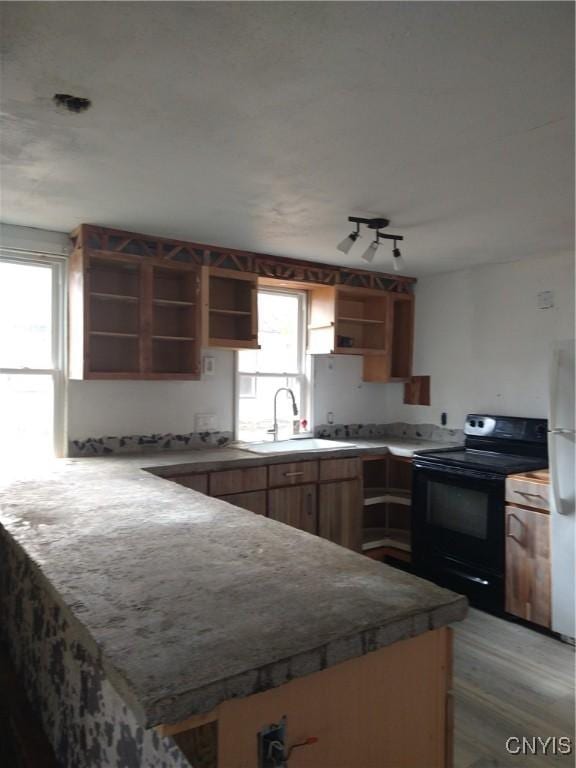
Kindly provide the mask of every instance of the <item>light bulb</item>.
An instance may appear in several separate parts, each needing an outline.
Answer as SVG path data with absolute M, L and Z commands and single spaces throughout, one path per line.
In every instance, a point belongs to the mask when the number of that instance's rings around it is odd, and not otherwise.
M 376 252 L 379 246 L 379 241 L 375 240 L 370 243 L 368 247 L 361 257 L 365 262 L 371 263 L 374 259 Z
M 404 262 L 399 248 L 394 248 L 393 253 L 393 268 L 395 272 L 400 272 L 404 270 Z
M 360 236 L 358 232 L 353 232 L 348 236 L 340 243 L 337 245 L 337 249 L 345 254 L 347 254 L 356 241 Z

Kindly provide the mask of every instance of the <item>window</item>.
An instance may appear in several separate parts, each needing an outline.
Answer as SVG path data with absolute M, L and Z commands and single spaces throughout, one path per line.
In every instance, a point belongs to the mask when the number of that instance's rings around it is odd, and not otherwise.
M 63 321 L 64 260 L 56 257 L 40 257 L 30 258 L 1 254 L 0 259 L 0 428 L 2 432 L 0 442 L 0 457 L 5 460 L 24 455 L 28 458 L 45 457 L 64 454 L 64 372 Z
M 288 437 L 293 433 L 293 420 L 308 418 L 308 383 L 305 371 L 305 340 L 306 296 L 305 292 L 266 289 L 258 291 L 259 350 L 238 351 L 237 402 L 237 439 L 244 441 L 262 440 L 269 437 L 268 432 L 273 426 L 273 404 L 275 392 L 281 387 L 287 387 L 293 390 L 300 415 L 294 416 L 290 399 L 286 392 L 278 396 L 278 420 L 280 437 Z

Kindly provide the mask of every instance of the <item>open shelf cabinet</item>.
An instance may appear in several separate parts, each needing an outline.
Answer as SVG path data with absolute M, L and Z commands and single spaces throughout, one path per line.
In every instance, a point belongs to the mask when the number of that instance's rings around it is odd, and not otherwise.
M 231 349 L 258 349 L 257 288 L 257 276 L 251 273 L 235 272 L 226 269 L 202 267 L 203 324 L 203 345 L 207 347 L 219 347 Z
M 378 559 L 389 556 L 404 560 L 410 560 L 411 546 L 412 464 L 411 459 L 387 454 L 382 456 L 367 456 L 363 461 L 364 512 L 363 517 L 363 539 L 362 552 Z
M 200 323 L 199 272 L 196 266 L 163 263 L 159 260 L 126 255 L 105 254 L 79 248 L 72 255 L 70 265 L 70 378 L 101 379 L 197 379 L 200 373 Z
M 308 333 L 309 351 L 313 354 L 343 354 L 362 355 L 364 362 L 364 380 L 382 382 L 402 380 L 410 378 L 412 362 L 413 310 L 413 298 L 411 294 L 397 294 L 388 291 L 342 286 L 317 286 L 310 290 L 310 309 Z

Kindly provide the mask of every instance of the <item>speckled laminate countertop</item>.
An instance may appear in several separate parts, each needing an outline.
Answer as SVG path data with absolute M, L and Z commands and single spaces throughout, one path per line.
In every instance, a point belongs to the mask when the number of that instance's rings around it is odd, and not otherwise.
M 439 444 L 386 439 L 350 441 L 350 449 L 259 456 L 234 448 L 162 454 L 54 461 L 19 479 L 5 480 L 0 488 L 0 524 L 8 535 L 5 542 L 21 546 L 76 626 L 80 641 L 99 653 L 104 671 L 145 726 L 174 722 L 207 711 L 225 699 L 252 694 L 465 617 L 465 598 L 311 535 L 166 481 L 163 477 L 178 471 L 261 465 L 296 459 L 344 456 L 389 450 L 400 455 Z

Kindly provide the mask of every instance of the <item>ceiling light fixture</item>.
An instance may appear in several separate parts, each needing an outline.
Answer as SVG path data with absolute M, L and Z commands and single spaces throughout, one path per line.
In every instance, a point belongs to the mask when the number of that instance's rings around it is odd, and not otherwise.
M 393 267 L 395 271 L 403 271 L 404 267 L 404 262 L 400 251 L 397 245 L 397 241 L 403 241 L 403 236 L 399 235 L 385 234 L 379 230 L 386 228 L 390 222 L 387 218 L 374 218 L 370 219 L 349 216 L 347 220 L 356 224 L 356 230 L 346 237 L 336 248 L 343 253 L 348 254 L 355 242 L 361 237 L 360 232 L 360 225 L 363 225 L 370 229 L 375 231 L 375 237 L 361 256 L 361 258 L 368 263 L 372 263 L 376 254 L 377 249 L 381 245 L 380 240 L 385 239 L 393 240 L 394 244 L 393 253 Z
M 365 251 L 361 256 L 361 258 L 368 263 L 372 263 L 374 259 L 377 250 L 380 244 L 379 241 L 379 234 L 377 231 L 375 238 L 369 245 Z
M 396 240 L 394 240 L 393 259 L 393 265 L 394 271 L 399 272 L 404 271 L 404 262 L 401 253 L 400 249 L 396 245 Z
M 351 248 L 357 240 L 361 237 L 360 232 L 360 226 L 358 222 L 356 222 L 356 230 L 349 235 L 341 242 L 337 245 L 337 249 L 346 254 L 350 251 Z

